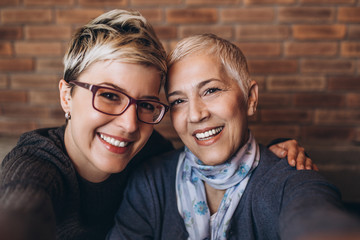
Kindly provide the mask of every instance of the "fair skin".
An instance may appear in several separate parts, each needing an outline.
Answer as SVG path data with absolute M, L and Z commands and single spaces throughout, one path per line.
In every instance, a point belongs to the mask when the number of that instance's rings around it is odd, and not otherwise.
M 248 117 L 254 115 L 258 101 L 258 87 L 255 81 L 251 81 L 249 95 L 246 104 L 242 92 L 237 82 L 229 77 L 222 69 L 222 66 L 217 58 L 204 54 L 199 53 L 187 56 L 173 65 L 169 71 L 168 80 L 167 96 L 171 107 L 171 117 L 174 128 L 185 145 L 206 165 L 215 165 L 222 164 L 244 145 L 248 138 Z M 207 203 L 211 214 L 216 213 L 226 190 L 215 189 L 205 183 L 205 191 L 207 198 Z
M 153 130 L 153 125 L 140 122 L 137 118 L 136 105 L 132 104 L 124 113 L 118 116 L 112 116 L 101 113 L 95 110 L 92 106 L 92 92 L 84 88 L 76 87 L 71 95 L 70 89 L 65 80 L 61 80 L 59 85 L 61 104 L 64 112 L 71 112 L 71 120 L 69 120 L 65 132 L 65 144 L 68 154 L 72 160 L 76 169 L 81 176 L 91 182 L 101 182 L 105 180 L 113 173 L 122 172 L 132 158 L 138 153 L 148 140 Z M 135 99 L 159 100 L 160 79 L 160 75 L 155 67 L 150 67 L 137 64 L 124 63 L 117 61 L 100 61 L 92 65 L 84 72 L 80 76 L 77 80 L 81 82 L 115 88 L 122 91 Z M 116 146 L 110 143 L 111 138 L 122 142 L 121 146 Z M 105 141 L 101 136 L 111 137 Z

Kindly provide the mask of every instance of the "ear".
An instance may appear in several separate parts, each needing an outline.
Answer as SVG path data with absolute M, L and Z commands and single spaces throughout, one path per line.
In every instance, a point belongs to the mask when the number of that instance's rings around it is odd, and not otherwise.
M 69 84 L 63 79 L 62 78 L 59 82 L 60 104 L 61 103 L 62 108 L 66 114 L 66 112 L 71 112 L 71 92 L 70 94 L 71 89 L 69 86 Z
M 248 116 L 253 116 L 255 114 L 257 105 L 258 103 L 258 84 L 253 80 L 252 79 L 250 86 L 249 94 L 248 99 Z

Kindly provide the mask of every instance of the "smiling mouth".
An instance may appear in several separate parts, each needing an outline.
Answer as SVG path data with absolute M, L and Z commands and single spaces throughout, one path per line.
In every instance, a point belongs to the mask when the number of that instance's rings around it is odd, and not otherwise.
M 100 134 L 101 139 L 102 139 L 106 142 L 116 147 L 126 147 L 129 143 L 130 142 L 120 141 L 118 140 L 108 136 L 106 136 L 102 134 Z
M 201 133 L 196 133 L 195 136 L 198 140 L 202 141 L 210 139 L 219 134 L 223 129 L 223 127 L 218 127 Z

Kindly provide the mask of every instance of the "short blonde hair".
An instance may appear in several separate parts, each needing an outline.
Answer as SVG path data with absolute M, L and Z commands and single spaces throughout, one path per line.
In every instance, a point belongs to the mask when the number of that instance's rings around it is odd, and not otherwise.
M 247 101 L 251 81 L 249 73 L 246 59 L 244 55 L 240 49 L 235 45 L 228 41 L 217 36 L 213 34 L 201 34 L 188 37 L 182 40 L 177 44 L 175 48 L 169 55 L 167 60 L 168 64 L 168 69 L 170 69 L 172 65 L 189 55 L 199 53 L 205 53 L 203 54 L 214 56 L 219 59 L 221 63 L 223 68 L 227 72 L 228 76 L 237 81 L 244 95 L 245 100 Z
M 165 80 L 167 71 L 166 60 L 166 53 L 161 43 L 154 32 L 153 28 L 141 14 L 137 11 L 113 10 L 101 15 L 84 26 L 77 31 L 71 41 L 69 48 L 64 57 L 64 80 L 68 82 L 77 79 L 81 73 L 85 70 L 92 64 L 99 61 L 110 60 L 115 60 L 127 63 L 133 63 L 156 67 L 159 71 L 161 78 L 161 85 Z

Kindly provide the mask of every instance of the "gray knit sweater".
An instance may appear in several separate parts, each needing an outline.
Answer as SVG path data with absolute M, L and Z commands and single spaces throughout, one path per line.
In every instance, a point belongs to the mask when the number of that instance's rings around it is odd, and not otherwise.
M 323 234 L 341 234 L 353 231 L 355 236 L 360 237 L 360 225 L 359 220 L 351 216 L 343 209 L 339 193 L 335 187 L 321 176 L 318 172 L 305 170 L 299 171 L 289 166 L 286 159 L 280 159 L 264 147 L 260 145 L 260 162 L 251 177 L 230 223 L 226 239 L 231 240 L 274 240 L 278 239 L 293 240 L 297 239 L 310 240 L 310 235 L 312 240 L 324 240 L 329 238 L 317 238 Z M 120 239 L 133 240 L 187 240 L 188 236 L 183 220 L 178 211 L 176 195 L 176 169 L 179 156 L 181 149 L 146 162 L 145 166 L 134 172 L 125 191 L 123 200 L 116 216 L 116 224 L 106 239 L 116 240 Z
M 64 145 L 64 134 L 65 126 L 59 128 L 47 129 L 41 129 L 22 135 L 16 147 L 3 159 L 0 171 L 0 239 L 4 240 L 27 239 L 72 239 L 81 240 L 104 239 L 107 232 L 113 224 L 114 215 L 122 199 L 123 191 L 129 174 L 136 165 L 152 156 L 171 150 L 173 145 L 155 131 L 144 149 L 134 158 L 123 172 L 111 175 L 108 179 L 100 183 L 92 183 L 87 181 L 79 176 L 66 152 Z

